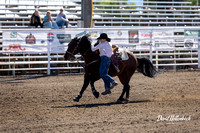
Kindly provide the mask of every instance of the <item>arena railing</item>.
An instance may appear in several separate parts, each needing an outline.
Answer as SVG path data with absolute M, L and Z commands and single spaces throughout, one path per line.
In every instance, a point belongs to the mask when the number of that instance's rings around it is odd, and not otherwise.
M 79 33 L 88 33 L 92 35 L 93 41 L 98 36 L 100 32 L 108 32 L 109 37 L 111 37 L 113 44 L 117 44 L 119 47 L 127 49 L 131 51 L 138 57 L 147 57 L 151 59 L 151 60 L 157 68 L 174 69 L 179 69 L 184 68 L 189 66 L 192 67 L 197 68 L 198 64 L 198 56 L 200 48 L 198 52 L 198 46 L 199 41 L 197 33 L 199 30 L 193 27 L 169 27 L 160 29 L 159 27 L 141 27 L 139 28 L 115 28 L 107 29 L 109 28 L 78 29 L 52 30 L 48 29 L 48 32 L 55 32 L 55 35 L 59 32 L 66 34 L 71 35 L 71 39 Z M 63 56 L 64 52 L 58 53 L 55 52 L 51 53 L 48 49 L 49 44 L 45 44 L 45 50 L 35 51 L 34 50 L 23 53 L 13 52 L 9 52 L 5 51 L 6 48 L 4 42 L 0 47 L 0 74 L 4 73 L 8 73 L 12 72 L 13 76 L 17 72 L 43 71 L 48 74 L 52 72 L 57 70 L 65 72 L 75 71 L 78 72 L 82 71 L 82 66 L 80 66 L 77 61 L 64 61 Z M 18 32 L 21 36 L 20 32 L 24 29 L 18 29 L 14 30 L 2 30 L 4 34 L 9 34 L 7 39 L 0 37 L 2 41 L 8 41 L 12 40 L 11 35 L 11 31 Z M 30 30 L 26 30 L 28 36 L 30 32 L 34 34 L 34 31 L 41 33 L 46 30 L 36 29 L 32 29 Z M 155 34 L 170 34 L 170 36 L 160 36 L 153 38 L 147 36 L 151 36 Z M 188 31 L 192 33 L 190 34 L 194 34 L 194 37 L 188 37 L 184 35 Z M 66 51 L 67 46 L 67 42 L 63 47 L 64 47 Z M 125 42 L 121 43 L 120 39 Z M 187 40 L 190 42 L 186 45 Z M 25 46 L 24 42 L 21 47 Z M 75 57 L 79 58 L 80 54 Z M 78 62 L 84 64 L 83 61 Z M 69 37 L 67 41 L 69 43 Z M 58 36 L 53 36 L 55 38 Z M 65 39 L 61 41 L 66 41 Z M 174 40 L 178 39 L 178 41 Z M 167 39 L 167 43 L 165 42 Z M 134 34 L 134 36 L 131 35 Z M 139 36 L 145 36 L 143 37 Z

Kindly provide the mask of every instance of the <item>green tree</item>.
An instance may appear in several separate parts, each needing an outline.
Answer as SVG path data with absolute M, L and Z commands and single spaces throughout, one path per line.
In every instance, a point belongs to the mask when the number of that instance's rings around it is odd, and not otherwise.
M 128 0 L 124 0 L 122 1 L 124 2 L 120 2 L 121 1 L 116 2 L 116 0 L 99 0 L 101 1 L 96 3 L 96 4 L 103 5 L 119 5 L 115 7 L 103 7 L 106 9 L 120 9 L 120 5 L 137 5 L 133 2 L 129 2 Z M 136 9 L 136 7 L 130 7 L 126 6 L 128 7 L 125 6 L 122 8 L 127 9 Z M 126 2 L 125 3 L 124 1 L 128 1 Z M 118 14 L 118 11 L 117 12 Z
M 200 0 L 189 0 L 187 1 L 193 3 L 191 4 L 186 4 L 192 6 L 190 5 L 194 6 L 198 6 L 197 5 L 199 6 L 200 4 Z

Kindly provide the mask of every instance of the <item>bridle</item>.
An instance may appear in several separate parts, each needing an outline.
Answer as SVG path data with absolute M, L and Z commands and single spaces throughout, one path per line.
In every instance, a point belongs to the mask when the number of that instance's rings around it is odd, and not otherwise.
M 76 50 L 77 50 L 81 40 L 81 37 L 77 43 L 77 45 L 72 52 L 73 55 Z M 86 52 L 83 53 L 82 56 L 85 56 L 90 49 L 89 47 L 86 51 Z
M 74 54 L 74 53 L 78 48 L 79 44 L 81 40 L 80 38 L 79 41 L 78 40 L 77 45 L 72 52 L 66 51 L 66 53 L 70 54 L 73 58 L 74 56 L 74 58 L 77 62 L 77 63 L 83 67 L 85 67 L 79 62 L 78 58 L 77 60 Z M 98 61 L 100 59 L 93 61 L 88 64 L 86 64 L 86 66 L 90 66 L 89 65 L 94 63 Z M 89 47 L 82 55 L 83 56 L 85 56 L 88 52 L 90 49 Z

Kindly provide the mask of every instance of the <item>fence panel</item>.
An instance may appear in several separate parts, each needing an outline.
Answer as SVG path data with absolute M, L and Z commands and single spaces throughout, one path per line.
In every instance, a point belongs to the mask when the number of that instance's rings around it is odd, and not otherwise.
M 91 40 L 92 44 L 96 43 L 96 38 L 103 32 L 107 33 L 111 39 L 113 44 L 118 45 L 119 47 L 127 49 L 131 51 L 138 57 L 145 56 L 151 59 L 151 60 L 157 68 L 177 69 L 191 67 L 197 68 L 198 67 L 200 68 L 198 61 L 200 58 L 198 54 L 200 50 L 200 45 L 199 40 L 200 31 L 195 28 L 183 27 L 174 28 L 170 27 L 160 29 L 160 27 L 149 27 L 147 28 L 136 28 L 132 29 L 124 28 L 119 28 L 101 29 L 97 28 L 87 29 L 71 29 L 71 28 L 63 30 L 39 29 L 24 30 L 22 29 L 2 30 L 2 36 L 0 36 L 0 74 L 7 72 L 13 72 L 13 75 L 17 71 L 47 71 L 48 75 L 51 71 L 58 70 L 77 70 L 81 71 L 82 67 L 78 65 L 77 61 L 64 61 L 63 56 L 68 47 L 68 43 L 75 37 L 79 37 L 89 33 Z M 80 58 L 80 55 L 75 56 Z M 82 60 L 81 63 L 85 63 Z

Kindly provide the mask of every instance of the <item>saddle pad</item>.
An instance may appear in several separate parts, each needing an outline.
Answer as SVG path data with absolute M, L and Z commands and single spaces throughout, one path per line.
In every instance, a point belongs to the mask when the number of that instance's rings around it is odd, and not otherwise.
M 121 56 L 122 60 L 128 60 L 129 58 L 128 54 L 127 53 L 123 48 L 119 48 L 118 50 Z

